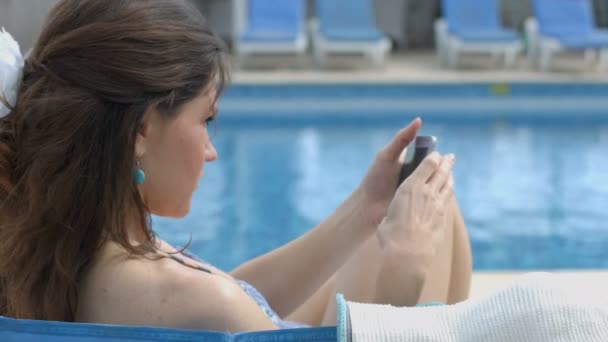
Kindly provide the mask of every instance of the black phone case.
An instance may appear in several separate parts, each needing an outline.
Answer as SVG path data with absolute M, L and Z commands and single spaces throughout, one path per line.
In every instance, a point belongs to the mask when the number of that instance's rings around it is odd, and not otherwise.
M 428 155 L 432 153 L 435 149 L 434 143 L 429 146 L 415 146 L 415 151 L 412 160 L 408 162 L 406 161 L 401 169 L 397 186 L 398 188 L 402 182 L 409 177 L 422 162 Z

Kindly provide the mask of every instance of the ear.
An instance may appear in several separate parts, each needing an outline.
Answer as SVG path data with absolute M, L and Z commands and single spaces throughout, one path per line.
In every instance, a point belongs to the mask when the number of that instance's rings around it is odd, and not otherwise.
M 153 122 L 155 117 L 156 111 L 154 106 L 149 106 L 144 113 L 143 118 L 138 129 L 135 144 L 135 155 L 138 159 L 142 157 L 147 151 L 148 146 L 150 143 L 150 138 L 152 130 Z

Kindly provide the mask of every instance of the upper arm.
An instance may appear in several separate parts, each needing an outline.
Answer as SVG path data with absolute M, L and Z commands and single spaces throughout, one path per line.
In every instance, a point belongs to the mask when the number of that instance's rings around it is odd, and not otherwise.
M 174 325 L 178 328 L 211 330 L 233 332 L 272 330 L 277 328 L 253 299 L 242 290 L 237 284 L 218 276 L 211 275 L 194 279 L 183 278 L 177 281 L 175 290 L 164 305 L 174 321 Z
M 212 275 L 184 267 L 172 261 L 130 260 L 110 268 L 102 269 L 85 281 L 79 304 L 77 319 L 86 322 L 167 327 L 181 329 L 193 329 L 234 332 L 277 329 L 262 310 L 237 284 L 217 275 Z

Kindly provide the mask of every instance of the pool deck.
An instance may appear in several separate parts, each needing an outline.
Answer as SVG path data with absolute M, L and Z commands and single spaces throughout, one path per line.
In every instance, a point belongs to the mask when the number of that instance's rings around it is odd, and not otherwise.
M 584 58 L 581 54 L 561 55 L 556 58 L 554 70 L 550 72 L 534 71 L 523 56 L 519 59 L 516 67 L 512 69 L 504 69 L 485 56 L 470 56 L 463 59 L 462 68 L 458 70 L 445 70 L 441 68 L 437 59 L 432 51 L 417 51 L 392 55 L 382 69 L 371 69 L 362 58 L 334 58 L 329 60 L 329 67 L 324 69 L 316 68 L 310 60 L 299 65 L 294 58 L 284 57 L 280 58 L 258 57 L 242 69 L 234 69 L 233 83 L 241 84 L 353 83 L 472 83 L 483 82 L 500 83 L 504 82 L 593 83 L 608 83 L 608 70 L 599 70 L 593 65 L 584 62 Z M 474 272 L 470 297 L 480 297 L 508 284 L 516 277 L 525 273 L 521 271 L 505 272 Z M 570 277 L 587 277 L 608 282 L 608 270 L 575 271 L 569 270 L 557 271 L 551 270 Z
M 580 54 L 559 55 L 555 61 L 555 69 L 550 72 L 542 72 L 532 69 L 525 57 L 521 56 L 515 68 L 507 70 L 486 56 L 468 56 L 462 60 L 462 68 L 458 70 L 446 70 L 441 68 L 437 59 L 432 51 L 415 51 L 393 55 L 389 58 L 384 68 L 378 69 L 371 68 L 362 58 L 350 57 L 335 57 L 330 59 L 328 68 L 319 69 L 309 60 L 298 65 L 296 58 L 284 57 L 258 57 L 247 63 L 245 68 L 236 68 L 233 77 L 233 82 L 239 84 L 256 83 L 335 83 L 346 82 L 395 83 L 441 83 L 496 82 L 592 82 L 608 83 L 608 70 L 599 70 L 595 65 L 584 62 L 584 57 Z
M 529 272 L 545 272 L 542 270 L 534 271 L 492 272 L 474 272 L 470 295 L 471 298 L 477 298 L 488 294 L 507 285 L 517 277 Z M 586 270 L 582 271 L 570 270 L 564 270 L 560 271 L 550 270 L 549 272 L 554 273 L 568 277 L 583 278 L 595 284 L 608 284 L 608 270 Z

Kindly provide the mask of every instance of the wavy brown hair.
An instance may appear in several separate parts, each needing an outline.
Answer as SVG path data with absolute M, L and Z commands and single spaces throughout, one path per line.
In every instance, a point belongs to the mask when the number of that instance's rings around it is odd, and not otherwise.
M 154 249 L 154 235 L 150 225 L 150 214 L 134 183 L 132 175 L 135 163 L 135 139 L 145 111 L 152 106 L 169 119 L 184 104 L 218 81 L 220 90 L 228 77 L 225 46 L 209 30 L 200 12 L 186 1 L 176 0 L 62 0 L 52 10 L 26 64 L 16 103 L 10 114 L 0 120 L 0 315 L 18 318 L 73 321 L 78 303 L 77 285 L 101 246 L 108 241 L 114 241 L 133 254 L 142 255 Z M 126 223 L 133 218 L 135 212 L 140 234 L 146 238 L 140 244 L 132 245 L 127 236 Z

